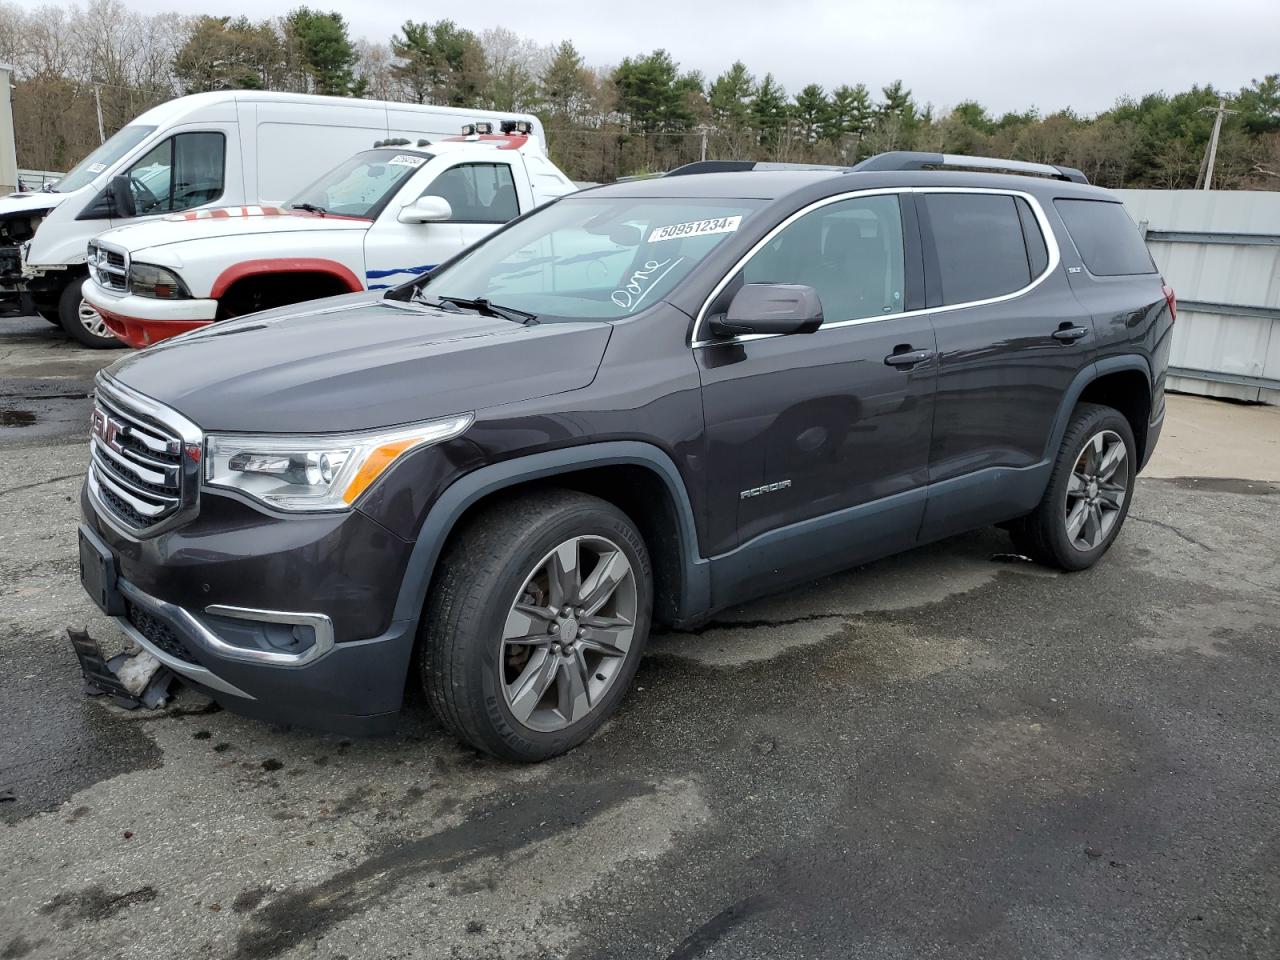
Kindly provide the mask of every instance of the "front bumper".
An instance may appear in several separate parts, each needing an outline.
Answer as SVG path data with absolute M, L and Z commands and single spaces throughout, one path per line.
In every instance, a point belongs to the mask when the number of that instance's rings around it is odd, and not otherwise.
M 217 315 L 218 301 L 206 299 L 163 300 L 132 295 L 120 295 L 107 291 L 91 278 L 83 283 L 81 296 L 103 316 L 107 325 L 116 336 L 132 347 L 141 348 L 206 325 L 214 321 Z
M 87 487 L 82 492 L 83 531 L 112 556 L 126 610 L 116 618 L 124 633 L 180 676 L 210 694 L 229 710 L 267 720 L 350 734 L 373 734 L 393 728 L 401 704 L 417 621 L 391 619 L 410 546 L 358 511 L 328 516 L 271 517 L 231 497 L 206 494 L 198 517 L 181 528 L 146 539 L 134 539 L 101 520 Z M 289 634 L 295 627 L 302 631 L 297 649 L 289 649 Z

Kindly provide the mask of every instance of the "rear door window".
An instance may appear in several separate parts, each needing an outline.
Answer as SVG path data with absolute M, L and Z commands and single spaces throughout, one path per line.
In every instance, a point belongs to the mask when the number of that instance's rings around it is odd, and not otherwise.
M 1087 269 L 1096 276 L 1112 276 L 1156 273 L 1157 271 L 1140 233 L 1120 202 L 1068 199 L 1057 199 L 1054 203 Z
M 995 194 L 936 193 L 923 196 L 936 252 L 943 304 L 952 305 L 985 300 L 1009 294 L 1026 287 L 1032 279 L 1032 271 L 1015 196 Z

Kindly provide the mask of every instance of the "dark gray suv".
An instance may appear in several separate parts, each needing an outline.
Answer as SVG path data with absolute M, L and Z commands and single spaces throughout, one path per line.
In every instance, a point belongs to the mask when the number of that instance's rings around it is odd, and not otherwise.
M 468 743 L 503 758 L 537 761 L 579 744 L 615 709 L 631 682 L 651 626 L 687 627 L 736 602 L 986 524 L 1006 525 L 1021 552 L 1073 571 L 1096 563 L 1120 532 L 1140 470 L 1160 434 L 1174 301 L 1120 203 L 1070 169 L 919 154 L 884 154 L 848 171 L 715 164 L 584 191 L 535 210 L 409 285 L 273 310 L 211 327 L 120 360 L 99 377 L 80 549 L 84 586 L 133 640 L 231 709 L 283 722 L 370 733 L 394 723 L 407 682 L 421 682 L 440 721 Z M 1019 175 L 940 169 L 952 165 L 1014 169 Z

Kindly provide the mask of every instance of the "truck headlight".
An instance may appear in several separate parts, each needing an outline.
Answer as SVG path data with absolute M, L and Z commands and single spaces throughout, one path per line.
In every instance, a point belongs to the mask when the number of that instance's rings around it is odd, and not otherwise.
M 457 437 L 471 425 L 474 416 L 468 413 L 382 431 L 308 436 L 248 435 L 207 435 L 204 460 L 206 484 L 238 490 L 274 508 L 286 511 L 327 511 L 348 509 L 398 459 L 416 449 Z
M 190 298 L 189 294 L 179 277 L 173 272 L 165 268 L 145 263 L 132 263 L 129 268 L 129 285 L 132 293 L 139 296 L 173 300 Z

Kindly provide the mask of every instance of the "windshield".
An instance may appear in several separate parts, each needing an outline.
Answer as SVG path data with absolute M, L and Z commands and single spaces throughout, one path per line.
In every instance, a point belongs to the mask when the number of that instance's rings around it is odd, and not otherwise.
M 154 126 L 125 126 L 86 157 L 53 186 L 54 192 L 69 193 L 79 189 L 89 183 L 102 172 L 114 164 L 156 129 Z
M 535 315 L 541 319 L 615 319 L 635 314 L 663 297 L 718 245 L 738 230 L 762 201 L 738 199 L 593 198 L 589 196 L 558 201 L 493 237 L 447 269 L 429 275 L 421 287 L 421 296 L 432 302 L 445 298 L 475 301 L 481 299 Z
M 306 208 L 337 215 L 368 219 L 375 218 L 399 188 L 417 169 L 432 158 L 431 154 L 393 149 L 375 149 L 357 154 L 321 177 L 290 200 L 288 206 L 296 208 Z

